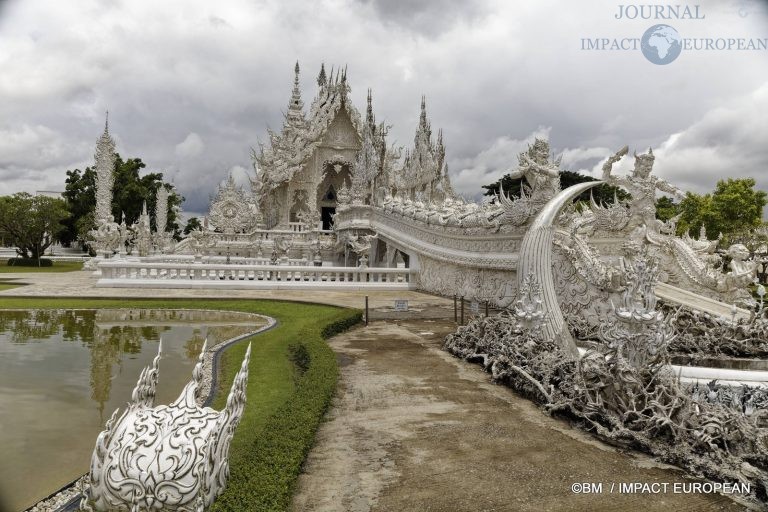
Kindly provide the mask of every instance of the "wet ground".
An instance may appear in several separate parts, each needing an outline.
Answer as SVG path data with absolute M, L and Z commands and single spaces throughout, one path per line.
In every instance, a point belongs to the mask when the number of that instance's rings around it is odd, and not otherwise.
M 374 320 L 369 326 L 356 329 L 329 341 L 340 362 L 341 376 L 336 397 L 300 477 L 292 508 L 297 511 L 551 511 L 652 510 L 699 511 L 744 510 L 742 506 L 721 495 L 659 493 L 655 494 L 619 494 L 619 483 L 644 483 L 692 483 L 677 469 L 656 463 L 641 454 L 623 453 L 598 441 L 587 434 L 542 413 L 534 404 L 491 382 L 490 377 L 477 366 L 459 360 L 440 349 L 443 337 L 456 328 L 451 320 Z M 603 484 L 600 494 L 576 494 L 571 490 L 574 483 Z

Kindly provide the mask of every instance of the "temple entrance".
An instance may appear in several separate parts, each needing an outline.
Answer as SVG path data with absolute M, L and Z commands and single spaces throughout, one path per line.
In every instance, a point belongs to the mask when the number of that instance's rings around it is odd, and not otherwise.
M 336 207 L 321 207 L 322 230 L 329 230 L 333 229 L 333 221 L 332 217 L 336 212 Z
M 337 195 L 337 191 L 343 187 L 350 187 L 351 179 L 350 163 L 343 161 L 328 161 L 324 163 L 323 178 L 317 190 L 317 203 L 321 214 L 322 226 L 323 231 L 333 229 L 332 215 L 335 214 L 338 200 Z

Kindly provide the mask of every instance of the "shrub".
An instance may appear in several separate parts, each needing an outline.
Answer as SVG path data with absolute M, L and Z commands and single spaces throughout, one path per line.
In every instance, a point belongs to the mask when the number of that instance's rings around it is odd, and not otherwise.
M 39 259 L 29 258 L 12 258 L 7 261 L 8 266 L 35 267 L 49 267 L 53 266 L 53 261 L 49 259 L 43 258 Z

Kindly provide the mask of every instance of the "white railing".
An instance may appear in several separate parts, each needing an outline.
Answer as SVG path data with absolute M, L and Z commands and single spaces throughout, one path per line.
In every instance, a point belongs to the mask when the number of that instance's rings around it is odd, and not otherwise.
M 229 262 L 227 256 L 202 256 L 198 263 L 220 265 L 220 264 L 241 265 L 272 265 L 271 258 L 261 257 L 253 257 L 233 256 L 229 257 Z M 145 263 L 164 263 L 177 264 L 182 263 L 191 264 L 196 262 L 195 256 L 191 255 L 156 255 L 144 257 L 141 261 Z M 306 259 L 288 259 L 285 264 L 291 266 L 309 266 L 312 264 Z
M 309 226 L 306 224 L 302 222 L 290 222 L 288 223 L 289 227 L 289 230 L 293 232 L 301 232 L 310 231 Z
M 96 285 L 102 287 L 148 287 L 171 288 L 346 288 L 376 288 L 409 289 L 414 286 L 412 270 L 405 268 L 394 268 L 324 267 L 289 265 L 263 265 L 192 263 L 183 262 L 169 263 L 157 263 L 137 261 L 122 261 L 109 260 L 100 263 L 101 276 Z

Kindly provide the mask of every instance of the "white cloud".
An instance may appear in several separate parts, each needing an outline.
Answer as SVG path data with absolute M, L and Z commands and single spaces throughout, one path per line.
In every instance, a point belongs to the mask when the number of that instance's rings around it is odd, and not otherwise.
M 725 102 L 722 106 L 714 108 L 704 114 L 701 119 L 685 129 L 669 136 L 655 153 L 658 173 L 682 188 L 702 192 L 712 191 L 717 180 L 733 177 L 754 177 L 759 189 L 768 190 L 768 107 L 768 81 L 751 94 Z
M 187 159 L 196 157 L 203 153 L 205 145 L 201 137 L 196 133 L 193 132 L 188 134 L 186 138 L 180 143 L 175 146 L 175 152 L 176 156 L 182 159 Z

